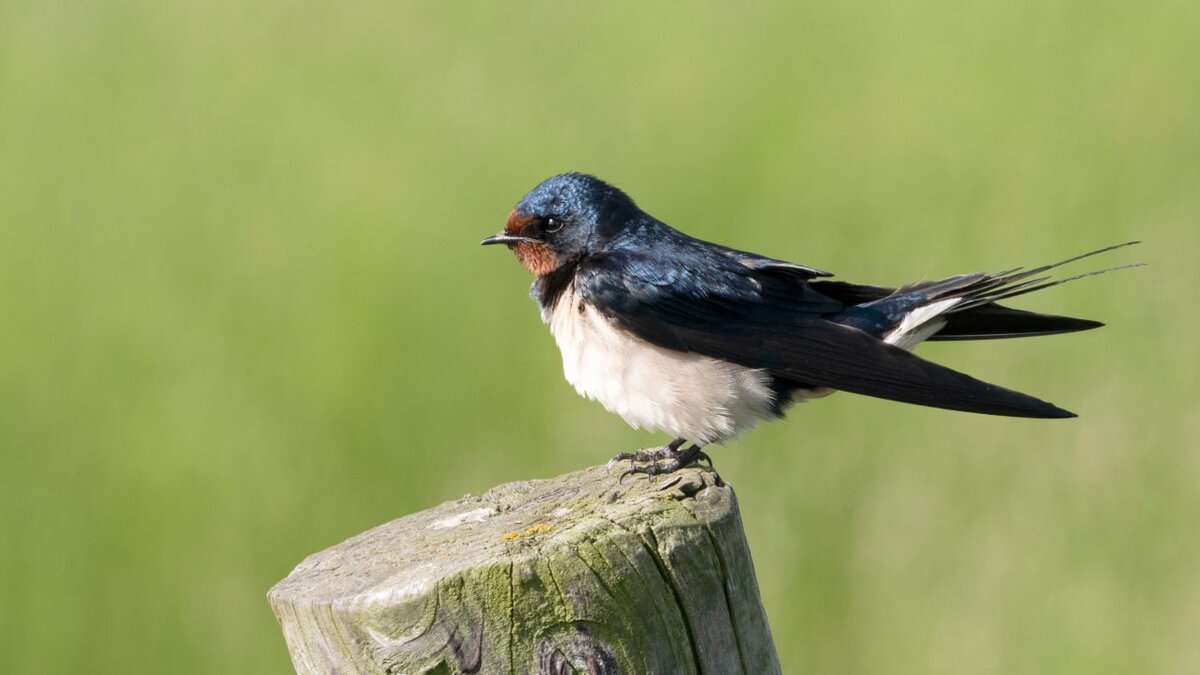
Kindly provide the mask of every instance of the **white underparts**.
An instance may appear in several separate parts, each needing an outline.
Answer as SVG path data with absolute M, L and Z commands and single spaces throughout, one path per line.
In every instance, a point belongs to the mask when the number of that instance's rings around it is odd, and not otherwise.
M 543 308 L 543 320 L 548 324 L 562 354 L 565 377 L 581 395 L 598 401 L 608 410 L 619 415 L 633 427 L 666 432 L 676 437 L 699 443 L 715 442 L 731 438 L 753 426 L 758 420 L 773 417 L 773 393 L 769 387 L 770 376 L 764 372 L 704 356 L 655 346 L 619 328 L 577 297 L 573 288 L 568 288 L 551 308 Z
M 549 326 L 563 357 L 564 376 L 582 396 L 596 400 L 635 428 L 666 432 L 674 436 L 703 444 L 727 440 L 751 428 L 760 420 L 774 417 L 774 393 L 769 386 L 771 378 L 766 372 L 693 353 L 676 351 L 651 344 L 623 330 L 579 299 L 573 288 L 568 288 L 551 308 L 542 308 L 542 318 Z M 883 338 L 888 343 L 909 351 L 942 328 L 946 321 L 942 315 L 960 302 L 961 298 L 949 298 L 914 310 Z M 797 401 L 826 396 L 834 391 L 823 387 L 793 392 L 792 398 Z
M 885 335 L 884 340 L 888 343 L 909 351 L 944 327 L 946 320 L 940 316 L 961 302 L 962 298 L 950 298 L 932 303 L 918 308 L 906 315 L 897 327 Z

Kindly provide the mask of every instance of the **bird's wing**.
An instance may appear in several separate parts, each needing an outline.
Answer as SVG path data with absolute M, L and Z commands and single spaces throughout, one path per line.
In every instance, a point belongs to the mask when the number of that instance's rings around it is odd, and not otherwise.
M 716 253 L 706 259 L 666 261 L 645 252 L 618 251 L 592 257 L 578 268 L 575 281 L 577 292 L 621 328 L 645 340 L 667 348 L 698 353 L 766 371 L 781 379 L 920 405 L 988 414 L 1029 417 L 1068 417 L 1074 415 L 1039 399 L 988 383 L 922 359 L 862 331 L 822 318 L 841 304 L 803 284 L 785 284 Z

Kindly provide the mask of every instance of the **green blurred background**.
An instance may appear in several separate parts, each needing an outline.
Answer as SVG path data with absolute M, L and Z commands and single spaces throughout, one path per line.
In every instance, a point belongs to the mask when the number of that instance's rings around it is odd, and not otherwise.
M 1001 419 L 909 407 L 844 394 L 810 404 L 714 453 L 723 475 L 737 487 L 778 649 L 787 673 L 1200 673 L 1200 407 L 1196 256 L 1200 255 L 1200 8 L 1185 2 L 805 2 L 736 6 L 621 3 L 165 2 L 0 2 L 0 644 L 6 673 L 288 673 L 291 665 L 264 592 L 304 556 L 388 519 L 509 480 L 557 475 L 663 439 L 631 430 L 563 382 L 558 355 L 527 294 L 528 277 L 507 252 L 477 247 L 535 182 L 560 170 L 589 170 L 622 186 L 653 214 L 698 236 L 819 266 L 858 281 L 887 283 L 1044 262 L 1134 237 L 1148 243 L 1087 265 L 1145 260 L 1152 266 L 1080 282 L 1028 298 L 1020 306 L 1102 319 L 1109 328 L 1066 338 L 926 346 L 923 355 L 1050 399 L 1082 415 L 1065 423 Z

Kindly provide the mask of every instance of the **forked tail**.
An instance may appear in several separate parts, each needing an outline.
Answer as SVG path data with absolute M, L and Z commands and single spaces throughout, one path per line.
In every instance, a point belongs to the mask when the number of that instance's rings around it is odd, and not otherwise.
M 1086 277 L 1143 265 L 1139 263 L 1116 266 L 1057 279 L 1046 273 L 1063 266 L 1102 253 L 1140 243 L 1132 241 L 1099 249 L 1054 263 L 1029 269 L 1016 268 L 993 274 L 981 273 L 966 274 L 940 280 L 919 282 L 895 289 L 833 281 L 812 281 L 814 288 L 851 306 L 838 321 L 882 336 L 906 323 L 903 330 L 915 330 L 923 324 L 934 320 L 945 323 L 936 333 L 920 337 L 929 340 L 966 340 L 1006 338 L 1057 334 L 1091 329 L 1104 325 L 1098 321 L 1012 309 L 996 303 Z

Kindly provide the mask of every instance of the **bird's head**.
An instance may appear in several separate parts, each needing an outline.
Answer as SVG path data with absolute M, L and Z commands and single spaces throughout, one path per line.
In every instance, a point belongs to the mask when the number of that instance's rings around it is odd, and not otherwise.
M 627 224 L 639 211 L 633 201 L 617 188 L 589 175 L 577 173 L 566 173 L 548 178 L 524 196 L 510 213 L 504 230 L 482 241 L 482 245 L 505 244 L 513 251 L 524 267 L 536 276 L 548 274 L 565 265 L 573 264 L 598 250 Z

